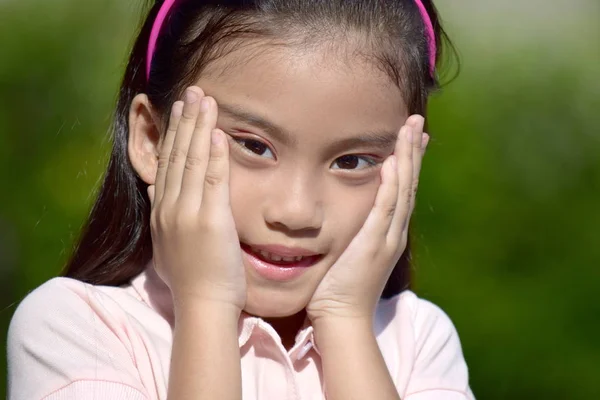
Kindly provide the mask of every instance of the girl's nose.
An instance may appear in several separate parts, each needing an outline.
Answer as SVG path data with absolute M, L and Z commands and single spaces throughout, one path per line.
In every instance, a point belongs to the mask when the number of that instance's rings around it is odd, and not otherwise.
M 290 180 L 288 179 L 284 184 L 272 186 L 267 196 L 268 199 L 264 211 L 264 217 L 266 222 L 270 225 L 276 228 L 295 232 L 304 231 L 312 231 L 319 230 L 322 226 L 324 220 L 321 192 L 317 185 L 309 183 L 309 179 L 301 178 L 297 178 Z

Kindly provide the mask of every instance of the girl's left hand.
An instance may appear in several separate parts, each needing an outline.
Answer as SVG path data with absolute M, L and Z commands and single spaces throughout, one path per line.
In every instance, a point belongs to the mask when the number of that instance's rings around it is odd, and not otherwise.
M 381 172 L 382 181 L 377 193 L 374 205 L 363 226 L 339 258 L 323 278 L 306 308 L 308 316 L 313 323 L 324 318 L 372 318 L 378 301 L 389 277 L 396 263 L 406 248 L 409 222 L 414 206 L 422 159 L 429 137 L 423 130 L 424 120 L 421 115 L 411 115 L 400 130 L 394 153 L 384 162 Z

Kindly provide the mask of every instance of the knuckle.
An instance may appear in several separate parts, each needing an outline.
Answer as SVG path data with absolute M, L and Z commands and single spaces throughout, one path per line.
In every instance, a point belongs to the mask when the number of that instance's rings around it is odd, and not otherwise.
M 186 153 L 182 150 L 181 149 L 173 148 L 169 156 L 169 163 L 173 164 L 183 162 L 187 157 Z
M 381 250 L 381 247 L 379 242 L 374 240 L 370 240 L 366 242 L 364 249 L 364 253 L 367 258 L 368 259 L 373 260 L 377 257 Z
M 412 187 L 404 187 L 402 190 L 402 196 L 403 200 L 406 204 L 410 205 L 412 199 L 413 189 Z
M 412 182 L 412 184 L 413 190 L 417 188 L 419 183 L 419 178 L 414 178 Z
M 196 115 L 193 111 L 185 110 L 185 108 L 180 119 L 179 124 L 184 126 L 189 125 L 195 124 L 196 116 Z
M 170 217 L 169 219 L 169 214 L 163 209 L 162 209 L 158 211 L 157 212 L 155 219 L 158 226 L 156 227 L 163 229 L 167 227 L 169 223 Z
M 157 164 L 157 168 L 159 169 L 163 169 L 168 167 L 170 158 L 171 157 L 159 156 Z
M 150 227 L 152 232 L 156 231 L 158 227 L 157 224 L 157 220 L 155 215 L 154 212 L 151 216 L 150 221 Z
M 216 171 L 212 170 L 208 170 L 206 173 L 205 177 L 205 181 L 208 187 L 215 187 L 219 185 L 223 182 L 224 178 L 223 176 Z
M 400 246 L 399 248 L 404 250 L 399 251 L 401 256 L 407 248 L 408 240 L 408 234 L 406 230 L 402 235 L 400 241 Z
M 188 213 L 183 210 L 179 210 L 174 217 L 174 224 L 177 230 L 187 230 L 187 228 L 191 226 L 193 220 Z
M 419 184 L 419 180 L 420 179 L 416 178 L 413 180 L 412 187 L 412 196 L 415 196 L 417 192 Z
M 401 237 L 395 241 L 394 246 L 395 247 L 393 252 L 392 255 L 394 258 L 399 258 L 403 255 L 406 250 L 407 246 L 407 240 L 405 239 L 406 235 L 401 235 Z
M 395 204 L 392 204 L 382 207 L 382 211 L 383 215 L 387 218 L 392 218 L 394 215 L 396 210 L 396 206 Z
M 185 162 L 185 169 L 188 170 L 195 170 L 195 169 L 203 164 L 203 159 L 199 157 L 195 156 L 192 156 L 188 155 Z
M 204 212 L 199 220 L 198 224 L 200 229 L 205 232 L 218 232 L 222 228 L 222 224 L 211 214 Z
M 167 222 L 167 218 L 163 209 L 157 209 L 151 214 L 150 225 L 151 223 L 151 228 L 155 231 L 163 230 L 166 226 Z

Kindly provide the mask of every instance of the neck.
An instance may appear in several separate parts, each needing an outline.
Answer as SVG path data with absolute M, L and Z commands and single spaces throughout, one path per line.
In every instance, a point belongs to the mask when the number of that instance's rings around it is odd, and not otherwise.
M 280 336 L 284 347 L 289 351 L 294 346 L 297 333 L 303 326 L 306 316 L 306 312 L 303 308 L 303 310 L 291 316 L 275 318 L 264 318 L 264 320 L 270 324 Z

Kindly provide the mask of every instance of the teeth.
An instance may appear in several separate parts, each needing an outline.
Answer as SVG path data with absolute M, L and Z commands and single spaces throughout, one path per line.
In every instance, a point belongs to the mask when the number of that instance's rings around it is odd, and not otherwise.
M 296 256 L 284 257 L 264 251 L 265 250 L 260 250 L 252 248 L 252 251 L 256 254 L 260 254 L 263 258 L 277 262 L 297 262 L 303 259 L 305 257 L 303 256 Z

